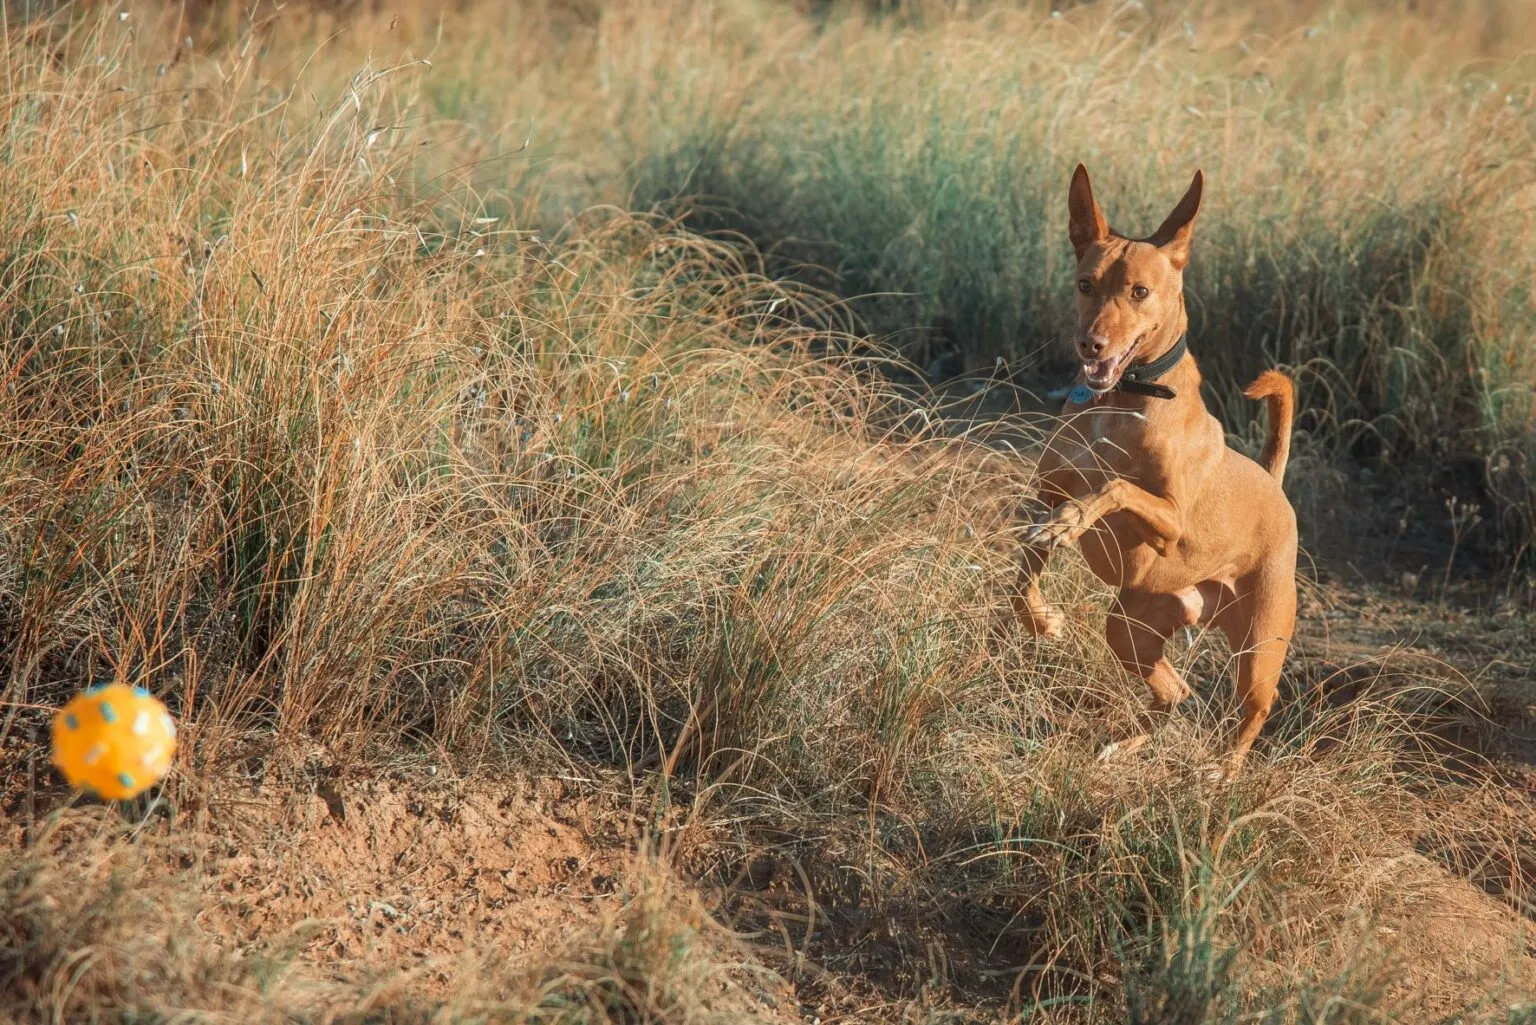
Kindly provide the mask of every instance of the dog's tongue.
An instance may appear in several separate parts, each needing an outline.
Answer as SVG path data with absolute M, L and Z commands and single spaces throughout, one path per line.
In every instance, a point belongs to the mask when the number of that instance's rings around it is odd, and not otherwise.
M 1104 377 L 1109 371 L 1110 367 L 1110 360 L 1105 359 L 1088 361 L 1083 364 L 1086 375 L 1096 379 Z

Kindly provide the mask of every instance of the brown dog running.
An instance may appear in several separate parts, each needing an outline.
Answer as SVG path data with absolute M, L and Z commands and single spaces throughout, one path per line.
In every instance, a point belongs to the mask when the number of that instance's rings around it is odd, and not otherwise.
M 1180 627 L 1213 624 L 1225 633 L 1237 658 L 1237 691 L 1243 715 L 1224 770 L 1229 775 L 1239 768 L 1271 710 L 1295 620 L 1297 537 L 1295 515 L 1280 486 L 1289 452 L 1294 400 L 1293 381 L 1275 370 L 1262 373 L 1244 395 L 1267 400 L 1269 433 L 1260 464 L 1226 446 L 1223 429 L 1201 401 L 1199 371 L 1183 340 L 1188 326 L 1182 284 L 1204 182 L 1201 172 L 1161 227 L 1147 239 L 1131 240 L 1111 231 L 1094 197 L 1086 168 L 1077 166 L 1069 191 L 1070 238 L 1076 252 L 1079 329 L 1074 343 L 1083 368 L 1039 464 L 1040 494 L 1050 515 L 1025 531 L 1013 608 L 1024 629 L 1052 637 L 1061 630 L 1061 615 L 1043 600 L 1037 578 L 1053 548 L 1078 542 L 1093 573 L 1121 590 L 1105 625 L 1108 643 L 1123 666 L 1151 688 L 1153 713 L 1168 713 L 1191 692 L 1163 653 L 1165 642 Z M 1135 749 L 1149 739 L 1145 733 L 1108 745 L 1100 758 Z

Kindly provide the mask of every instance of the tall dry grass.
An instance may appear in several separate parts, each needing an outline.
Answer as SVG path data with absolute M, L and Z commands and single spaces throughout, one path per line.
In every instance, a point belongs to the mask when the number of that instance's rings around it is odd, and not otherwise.
M 323 47 L 312 76 L 322 79 L 376 51 L 444 59 L 408 96 L 453 154 L 412 161 L 421 177 L 463 168 L 477 198 L 549 231 L 597 201 L 685 218 L 690 228 L 743 236 L 769 255 L 769 268 L 850 297 L 863 326 L 938 376 L 990 374 L 999 356 L 1021 371 L 1061 376 L 1073 312 L 1063 192 L 1073 164 L 1087 161 L 1117 227 L 1142 234 L 1159 222 L 1198 164 L 1210 179 L 1191 279 L 1192 343 L 1210 372 L 1210 400 L 1231 431 L 1252 438 L 1261 430 L 1239 387 L 1266 365 L 1287 366 L 1302 382 L 1303 430 L 1319 456 L 1386 471 L 1403 497 L 1435 492 L 1413 512 L 1451 534 L 1444 498 L 1481 507 L 1475 540 L 1509 566 L 1523 561 L 1536 528 L 1531 268 L 1531 64 L 1536 18 L 1516 0 L 1463 4 L 1346 0 L 1255 5 L 1216 0 L 1164 3 L 680 4 L 650 0 L 624 4 L 306 5 L 291 11 L 204 3 L 197 45 L 186 51 L 179 21 L 146 17 L 141 44 L 164 59 L 190 60 L 258 25 L 254 59 L 280 80 L 290 54 Z
M 884 18 L 841 6 L 813 19 L 781 6 L 712 5 L 695 14 L 648 6 L 612 9 L 599 24 L 595 71 L 615 97 L 613 129 L 624 141 L 634 202 L 687 212 L 695 228 L 742 232 L 779 257 L 776 268 L 827 267 L 808 276 L 852 296 L 872 329 L 893 339 L 937 375 L 991 373 L 994 356 L 1061 375 L 1073 316 L 1070 249 L 1065 242 L 1065 183 L 1079 159 L 1090 165 L 1115 226 L 1142 235 L 1157 225 L 1199 165 L 1210 181 L 1189 282 L 1192 346 L 1209 372 L 1211 400 L 1232 431 L 1251 435 L 1256 415 L 1236 390 L 1266 365 L 1286 366 L 1302 383 L 1303 429 L 1323 452 L 1410 474 L 1404 494 L 1439 485 L 1484 508 L 1484 540 L 1518 562 L 1532 539 L 1535 346 L 1530 288 L 1533 227 L 1530 52 L 1536 29 L 1525 4 L 1208 4 L 938 5 Z
M 947 435 L 927 404 L 892 389 L 825 293 L 768 277 L 750 247 L 702 238 L 656 216 L 598 207 L 549 230 L 569 175 L 487 186 L 487 136 L 444 120 L 444 89 L 469 109 L 499 81 L 472 19 L 448 20 L 425 64 L 418 38 L 392 44 L 393 62 L 304 47 L 327 15 L 246 24 L 228 45 L 155 36 L 175 15 L 81 11 L 10 31 L 0 134 L 5 386 L 0 411 L 0 552 L 7 744 L 81 681 L 107 675 L 145 684 L 172 703 L 187 727 L 177 790 L 196 792 L 256 746 L 321 747 L 332 761 L 365 767 L 378 750 L 430 745 L 463 766 L 599 765 L 621 773 L 660 826 L 677 863 L 722 887 L 724 906 L 833 960 L 839 922 L 881 919 L 950 936 L 957 956 L 1009 965 L 991 1011 L 1101 1021 L 1187 990 L 1219 1012 L 1311 1021 L 1381 953 L 1358 922 L 1403 913 L 1412 897 L 1379 881 L 1427 835 L 1454 847 L 1459 826 L 1431 813 L 1466 796 L 1416 745 L 1425 720 L 1411 697 L 1335 710 L 1299 685 L 1241 787 L 1207 788 L 1190 777 L 1222 743 L 1226 682 L 1142 763 L 1106 769 L 1091 760 L 1096 738 L 1133 717 L 1143 697 L 1121 680 L 1086 614 L 1063 645 L 988 641 L 1008 563 L 1009 512 L 1027 496 L 1027 463 Z M 534 8 L 513 46 L 570 55 L 634 27 L 620 55 L 645 69 L 647 18 L 681 18 L 643 5 L 603 13 L 596 28 Z M 690 1020 L 674 988 L 626 1018 L 649 960 L 612 955 L 620 974 L 576 974 L 571 1000 L 623 1020 Z M 53 980 L 96 912 L 73 904 L 56 928 L 28 889 L 33 852 L 8 877 L 6 920 L 69 933 L 14 970 Z M 743 896 L 733 881 L 761 859 L 802 866 L 812 886 Z M 697 23 L 753 49 L 782 44 L 735 29 L 777 13 L 710 7 Z M 638 80 L 598 76 L 549 112 L 598 108 Z M 1050 585 L 1082 614 L 1104 603 L 1103 590 L 1070 565 Z M 1412 993 L 1382 992 L 1379 1013 L 1412 1013 Z M 938 962 L 916 988 L 928 995 L 956 982 Z M 553 66 L 530 58 L 546 77 L 517 96 L 556 92 Z M 897 927 L 881 956 L 913 958 Z M 422 32 L 376 18 L 356 32 Z

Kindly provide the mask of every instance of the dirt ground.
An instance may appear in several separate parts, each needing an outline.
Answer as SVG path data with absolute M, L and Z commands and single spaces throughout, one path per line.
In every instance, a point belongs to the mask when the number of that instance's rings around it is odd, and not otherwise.
M 298 952 L 290 982 L 323 1006 L 336 986 L 364 982 L 418 999 L 446 999 L 485 958 L 504 966 L 552 964 L 570 955 L 572 937 L 598 930 L 635 891 L 637 842 L 647 833 L 647 812 L 624 805 L 613 782 L 590 778 L 455 778 L 447 767 L 415 764 L 347 773 L 312 761 L 304 770 L 279 771 L 253 755 L 235 778 L 141 819 L 139 841 L 159 873 L 196 897 L 191 929 L 222 948 L 238 951 L 285 949 Z M 1325 575 L 1307 588 L 1292 673 L 1331 701 L 1346 701 L 1423 676 L 1462 681 L 1463 708 L 1446 720 L 1452 770 L 1484 777 L 1480 808 L 1447 810 L 1447 814 L 1484 816 L 1492 843 L 1470 864 L 1468 848 L 1381 853 L 1379 878 L 1408 896 L 1397 918 L 1361 923 L 1361 931 L 1395 947 L 1402 972 L 1387 983 L 1395 1004 L 1435 1019 L 1456 1012 L 1478 993 L 1536 986 L 1536 682 L 1528 655 L 1532 625 L 1529 614 L 1487 615 Z M 726 1005 L 765 1020 L 852 1021 L 899 1018 L 889 966 L 854 954 L 853 932 L 839 938 L 831 917 L 812 959 L 798 960 L 775 934 L 739 941 L 711 931 L 719 959 L 752 967 L 724 988 Z M 6 847 L 25 846 L 66 796 L 48 776 L 12 772 L 5 808 Z M 986 1014 L 1009 970 L 1007 948 L 950 969 L 953 985 L 940 1001 L 955 1013 Z M 724 925 L 746 929 L 717 890 L 701 886 L 696 895 Z

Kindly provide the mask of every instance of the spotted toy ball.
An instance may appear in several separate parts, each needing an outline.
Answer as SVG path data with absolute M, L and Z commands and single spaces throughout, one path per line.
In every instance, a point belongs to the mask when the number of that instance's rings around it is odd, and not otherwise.
M 104 798 L 118 800 L 132 798 L 162 779 L 169 769 L 176 747 L 175 723 L 164 705 L 143 689 L 117 683 L 92 688 L 77 695 L 55 714 L 52 727 L 53 761 L 72 786 L 92 791 Z

